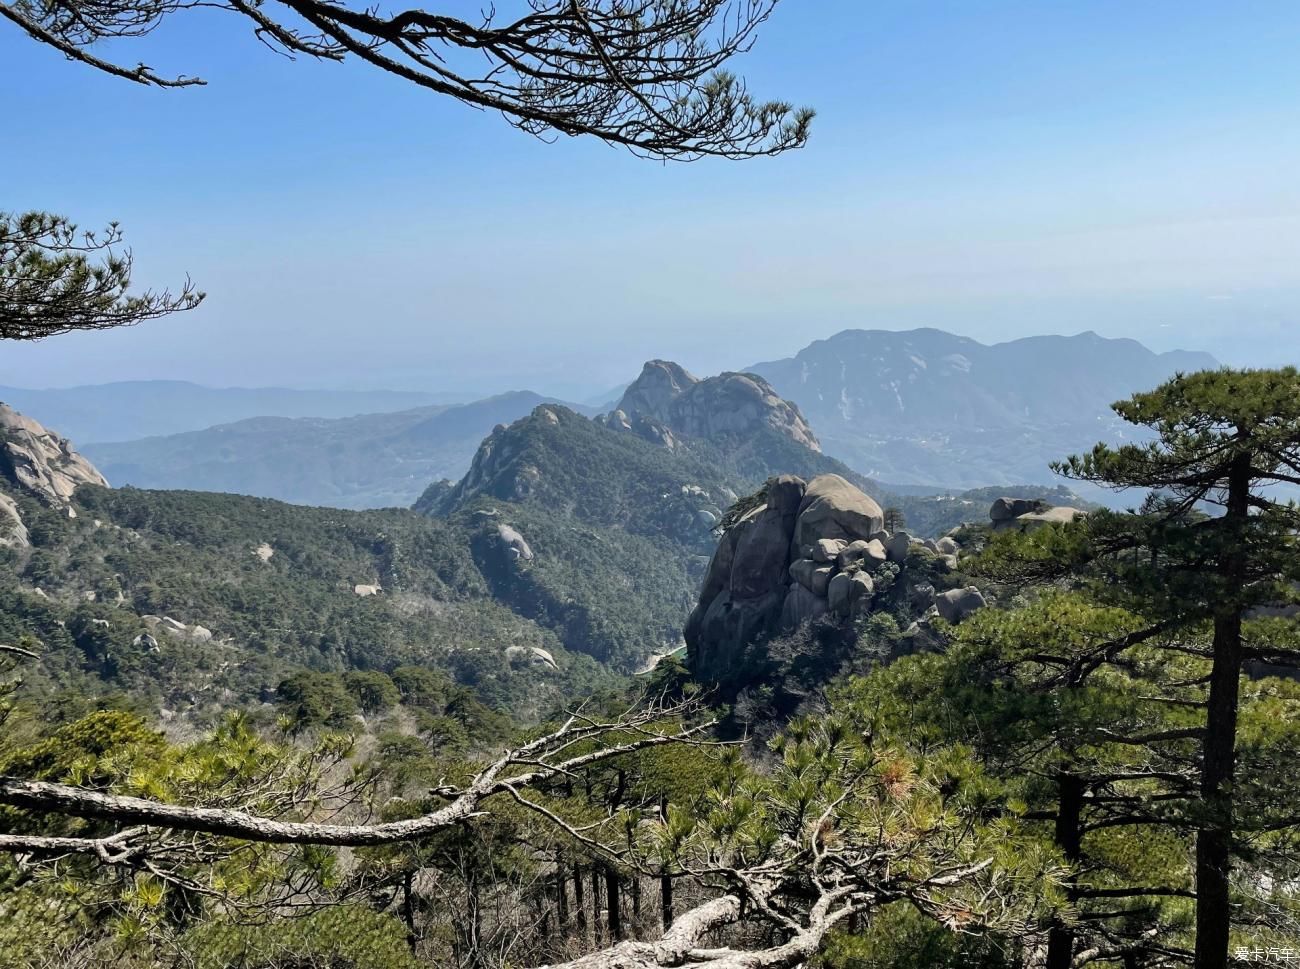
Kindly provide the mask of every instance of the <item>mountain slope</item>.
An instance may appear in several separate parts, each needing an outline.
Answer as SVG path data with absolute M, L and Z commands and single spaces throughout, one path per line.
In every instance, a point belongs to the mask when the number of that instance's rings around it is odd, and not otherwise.
M 115 484 L 151 488 L 197 489 L 256 495 L 302 504 L 349 508 L 410 506 L 431 479 L 460 476 L 482 440 L 496 424 L 511 422 L 549 399 L 523 390 L 463 405 L 445 405 L 336 419 L 260 417 L 182 434 L 123 443 L 90 445 L 83 449 Z
M 400 510 L 357 512 L 307 508 L 243 496 L 81 487 L 74 500 L 75 520 L 15 495 L 31 534 L 31 548 L 0 550 L 0 639 L 11 642 L 32 634 L 41 642 L 42 661 L 37 672 L 48 688 L 71 687 L 91 693 L 114 689 L 187 718 L 206 718 L 222 706 L 246 705 L 268 698 L 282 678 L 297 670 L 391 669 L 407 663 L 442 670 L 475 689 L 486 702 L 533 712 L 580 687 L 608 680 L 591 660 L 568 654 L 550 630 L 495 598 L 475 563 L 467 533 L 458 527 Z M 546 651 L 558 668 L 540 669 L 531 661 L 533 647 Z
M 591 420 L 562 406 L 546 404 L 507 427 L 497 428 L 483 443 L 461 481 L 432 484 L 414 508 L 478 530 L 480 543 L 490 548 L 498 522 L 510 522 L 528 542 L 532 557 L 496 558 L 496 568 L 486 564 L 483 571 L 498 598 L 555 629 L 568 650 L 586 652 L 621 669 L 636 668 L 649 656 L 676 646 L 715 541 L 711 528 L 739 495 L 751 493 L 770 475 L 838 473 L 870 487 L 860 476 L 760 417 L 733 431 L 723 410 L 712 414 L 698 426 L 715 427 L 719 418 L 728 430 L 703 437 L 690 437 L 688 426 L 676 423 L 669 446 L 659 435 L 638 433 L 618 420 Z M 779 413 L 793 408 L 776 398 L 769 404 Z
M 399 509 L 361 512 L 295 506 L 265 499 L 210 493 L 107 488 L 98 472 L 63 439 L 32 419 L 0 406 L 0 642 L 26 643 L 42 655 L 28 677 L 31 688 L 47 693 L 68 688 L 85 697 L 119 690 L 137 704 L 161 707 L 189 721 L 206 719 L 232 704 L 246 706 L 271 697 L 279 680 L 298 670 L 392 669 L 406 663 L 444 671 L 491 703 L 529 716 L 564 697 L 614 680 L 588 657 L 567 653 L 544 616 L 524 615 L 494 593 L 484 574 L 503 556 L 500 542 L 486 546 L 470 528 Z
M 1155 385 L 1175 372 L 1218 366 L 1210 355 L 1182 351 L 1157 355 L 1133 340 L 1105 339 L 1091 332 L 1073 336 L 1033 337 L 990 346 L 932 328 L 908 331 L 848 330 L 810 345 L 793 358 L 756 364 L 750 369 L 768 380 L 778 393 L 795 402 L 818 430 L 824 449 L 870 477 L 907 484 L 975 487 L 1002 483 L 1051 481 L 1048 462 L 1091 447 L 1097 440 L 1118 440 L 1129 429 L 1109 411 L 1109 403 Z

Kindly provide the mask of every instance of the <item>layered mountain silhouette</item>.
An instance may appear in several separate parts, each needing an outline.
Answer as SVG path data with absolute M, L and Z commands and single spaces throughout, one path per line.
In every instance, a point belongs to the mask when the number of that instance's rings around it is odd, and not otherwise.
M 1089 448 L 1099 440 L 1119 441 L 1132 431 L 1109 410 L 1111 402 L 1151 388 L 1176 373 L 1216 367 L 1219 363 L 1207 353 L 1180 351 L 1158 354 L 1130 339 L 1105 339 L 1090 331 L 1074 336 L 1039 336 L 990 345 L 932 328 L 907 331 L 848 330 L 810 345 L 791 358 L 756 364 L 747 369 L 766 379 L 777 393 L 795 403 L 817 431 L 824 449 L 867 476 L 891 483 L 970 487 L 1016 482 L 1050 481 L 1049 462 Z
M 600 423 L 665 448 L 715 446 L 729 468 L 746 478 L 793 470 L 811 450 L 837 459 L 864 479 L 886 482 L 896 493 L 1053 482 L 1048 462 L 1133 433 L 1109 409 L 1111 402 L 1155 385 L 1175 373 L 1217 366 L 1208 354 L 1178 351 L 1158 355 L 1132 340 L 1083 335 L 1034 337 L 991 345 L 930 328 L 910 331 L 849 330 L 812 344 L 793 357 L 701 379 L 670 360 L 650 360 Z M 82 442 L 82 450 L 115 483 L 143 487 L 217 490 L 346 508 L 410 506 L 433 480 L 461 478 L 479 446 L 497 424 L 510 425 L 543 403 L 564 403 L 525 390 L 466 404 L 439 403 L 393 410 L 405 396 L 383 397 L 383 412 L 346 416 L 285 417 L 274 412 L 200 430 L 111 444 Z M 234 397 L 215 391 L 222 407 L 246 407 L 267 393 L 266 406 L 350 408 L 371 401 L 363 395 L 326 400 L 258 391 Z M 56 414 L 75 400 L 95 401 L 95 388 L 85 388 L 68 398 L 51 398 Z M 165 386 L 180 401 L 200 400 L 189 385 Z M 127 394 L 128 385 L 110 385 L 98 394 Z M 571 411 L 589 416 L 597 409 L 568 403 Z
M 467 402 L 470 396 L 404 391 L 307 390 L 284 388 L 214 388 L 177 380 L 143 380 L 49 389 L 0 387 L 0 398 L 24 413 L 40 415 L 42 420 L 84 447 L 94 443 L 115 442 L 182 433 L 256 417 L 295 417 L 336 418 Z
M 482 439 L 499 423 L 514 421 L 550 398 L 522 390 L 463 405 L 442 405 L 335 419 L 260 417 L 190 432 L 121 443 L 89 445 L 82 449 L 115 484 L 151 488 L 177 488 L 249 494 L 303 504 L 350 508 L 409 507 L 432 479 L 461 476 Z

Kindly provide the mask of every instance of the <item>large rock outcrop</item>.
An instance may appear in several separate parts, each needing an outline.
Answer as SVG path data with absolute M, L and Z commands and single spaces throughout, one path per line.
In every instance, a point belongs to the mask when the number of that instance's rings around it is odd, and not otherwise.
M 0 404 L 0 472 L 15 484 L 53 507 L 68 505 L 76 488 L 83 484 L 106 486 L 107 482 L 93 465 L 74 450 L 67 440 L 51 432 L 38 422 L 17 412 L 7 405 Z
M 601 420 L 608 426 L 634 432 L 665 447 L 676 447 L 680 439 L 716 440 L 730 436 L 744 436 L 762 428 L 769 428 L 819 453 L 820 443 L 797 407 L 779 396 L 763 378 L 747 373 L 727 373 L 703 379 L 696 378 L 678 364 L 668 361 L 654 360 L 646 363 L 640 376 L 628 387 L 615 410 Z
M 29 533 L 20 514 L 16 503 L 11 497 L 0 493 L 0 546 L 15 548 L 27 548 L 30 544 Z
M 521 533 L 514 528 L 506 524 L 499 524 L 497 531 L 498 539 L 509 561 L 530 561 L 534 558 L 534 554 L 530 546 Z
M 1028 530 L 1047 524 L 1066 524 L 1087 513 L 1083 510 L 1069 506 L 1053 506 L 1044 500 L 1001 497 L 994 502 L 989 511 L 990 522 L 994 531 L 1002 531 L 1012 529 Z
M 770 479 L 759 503 L 723 535 L 709 564 L 698 601 L 684 629 L 690 664 L 695 676 L 707 684 L 743 681 L 752 646 L 826 616 L 848 621 L 871 612 L 881 591 L 896 580 L 914 543 L 903 531 L 892 537 L 883 528 L 883 514 L 877 502 L 838 475 L 821 475 L 808 482 L 790 475 Z M 935 605 L 934 588 L 930 587 L 921 611 Z M 963 605 L 975 605 L 973 600 L 963 599 Z

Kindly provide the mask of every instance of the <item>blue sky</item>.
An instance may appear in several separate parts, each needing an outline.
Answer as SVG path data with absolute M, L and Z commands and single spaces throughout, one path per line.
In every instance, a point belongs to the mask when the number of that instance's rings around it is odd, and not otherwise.
M 1208 349 L 1231 363 L 1300 361 L 1300 5 L 1287 2 L 967 2 L 783 0 L 752 53 L 735 63 L 754 91 L 818 109 L 809 147 L 772 160 L 659 165 L 587 140 L 535 141 L 501 121 L 359 66 L 288 61 L 267 51 L 234 16 L 194 11 L 145 41 L 105 50 L 164 72 L 204 75 L 207 88 L 160 92 L 100 75 L 0 25 L 0 64 L 12 150 L 0 151 L 0 207 L 62 210 L 86 225 L 120 219 L 136 252 L 138 281 L 157 286 L 191 275 L 211 295 L 199 311 L 131 329 L 3 349 L 0 383 L 39 386 L 167 376 L 220 385 L 353 386 L 492 391 L 521 386 L 576 395 L 626 380 L 648 356 L 672 357 L 703 373 L 782 356 L 845 327 L 939 326 L 989 342 L 1032 333 L 1085 331 L 1137 337 L 1155 348 Z M 449 0 L 440 9 L 469 15 L 478 5 Z

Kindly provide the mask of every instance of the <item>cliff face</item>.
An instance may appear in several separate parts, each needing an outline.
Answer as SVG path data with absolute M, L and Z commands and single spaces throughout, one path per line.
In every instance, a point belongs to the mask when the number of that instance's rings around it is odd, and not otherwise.
M 107 486 L 107 481 L 92 464 L 75 451 L 67 440 L 48 430 L 38 422 L 17 412 L 7 405 L 0 404 L 0 473 L 13 484 L 53 507 L 70 507 L 69 502 L 77 487 L 83 484 Z M 17 518 L 16 509 L 5 513 Z
M 692 672 L 703 682 L 734 683 L 745 680 L 748 648 L 776 634 L 787 633 L 826 615 L 848 620 L 871 612 L 878 585 L 894 578 L 907 561 L 913 541 L 901 531 L 892 535 L 883 528 L 883 511 L 875 501 L 838 475 L 822 475 L 809 482 L 788 474 L 768 481 L 761 501 L 723 534 L 709 565 L 698 602 L 684 630 Z
M 635 432 L 646 438 L 672 448 L 681 440 L 697 439 L 716 442 L 729 437 L 745 437 L 767 428 L 818 453 L 821 449 L 816 436 L 796 406 L 780 397 L 763 378 L 748 373 L 727 373 L 703 379 L 696 378 L 678 364 L 655 359 L 646 363 L 640 376 L 625 392 L 617 408 L 603 419 L 607 426 Z

